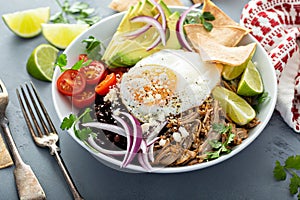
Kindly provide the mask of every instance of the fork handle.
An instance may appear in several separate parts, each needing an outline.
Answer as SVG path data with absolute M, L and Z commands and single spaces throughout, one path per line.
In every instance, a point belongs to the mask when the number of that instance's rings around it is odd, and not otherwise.
M 70 189 L 73 196 L 75 200 L 83 200 L 83 199 L 80 194 L 75 185 L 66 167 L 62 158 L 57 150 L 56 149 L 53 151 L 53 155 L 55 156 L 56 161 L 57 161 L 59 166 L 62 171 L 66 181 L 69 186 Z

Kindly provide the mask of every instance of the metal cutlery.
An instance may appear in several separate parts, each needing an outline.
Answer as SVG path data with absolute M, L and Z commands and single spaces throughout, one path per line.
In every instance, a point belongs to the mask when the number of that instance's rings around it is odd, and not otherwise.
M 25 164 L 21 157 L 15 144 L 8 125 L 9 123 L 8 119 L 5 114 L 7 106 L 9 101 L 7 89 L 1 79 L 0 81 L 0 86 L 1 90 L 0 97 L 0 124 L 4 132 L 5 137 L 13 158 L 15 164 L 14 175 L 18 192 L 19 198 L 22 200 L 42 199 L 46 199 L 46 196 L 39 182 L 34 173 L 29 165 Z
M 79 200 L 83 199 L 77 189 L 60 155 L 60 149 L 57 144 L 59 137 L 50 117 L 41 100 L 33 84 L 34 83 L 30 83 L 30 87 L 26 82 L 24 86 L 20 86 L 20 90 L 17 89 L 17 94 L 22 111 L 32 137 L 34 141 L 38 146 L 43 147 L 48 147 L 50 151 L 50 154 L 54 156 L 58 164 L 61 169 L 70 189 L 74 199 Z

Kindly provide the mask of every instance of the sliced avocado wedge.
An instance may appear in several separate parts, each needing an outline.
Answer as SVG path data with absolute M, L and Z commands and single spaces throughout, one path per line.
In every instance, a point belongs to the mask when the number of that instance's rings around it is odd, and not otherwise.
M 166 44 L 165 48 L 172 49 L 180 49 L 181 47 L 181 46 L 178 40 L 176 32 L 176 27 L 177 21 L 178 21 L 180 17 L 180 13 L 176 11 L 177 12 L 172 13 L 167 20 L 167 25 L 169 29 L 169 37 L 166 43 Z
M 162 8 L 164 13 L 167 19 L 172 13 L 171 10 L 170 10 L 166 4 L 165 4 L 163 0 L 159 0 L 158 3 Z M 157 13 L 158 15 L 158 12 L 155 6 L 153 6 L 152 11 L 151 11 L 154 17 Z
M 156 28 L 152 27 L 145 32 L 138 36 L 134 38 L 130 38 L 125 34 L 137 30 L 145 26 L 145 23 L 139 22 L 132 23 L 131 20 L 132 18 L 138 16 L 148 16 L 153 17 L 158 14 L 157 8 L 148 0 L 140 1 L 129 9 L 123 18 L 117 30 L 107 48 L 103 56 L 103 60 L 111 67 L 118 67 L 131 66 L 135 65 L 138 61 L 147 56 L 155 52 L 164 48 L 168 48 L 177 49 L 181 47 L 177 39 L 176 32 L 175 33 L 177 20 L 179 19 L 179 12 L 172 13 L 168 7 L 163 0 L 159 0 L 158 3 L 162 8 L 167 20 L 167 24 L 169 31 L 168 39 L 166 47 L 160 44 L 153 49 L 147 52 L 147 48 L 160 36 Z
M 153 13 L 150 11 L 153 9 L 153 5 L 149 0 L 146 0 L 142 1 L 141 5 L 138 11 L 138 15 L 151 16 L 153 16 Z
M 107 60 L 107 64 L 112 68 L 119 67 L 130 67 L 134 65 L 140 60 L 145 57 L 150 55 L 155 52 L 159 50 L 159 48 L 156 48 L 149 51 L 146 50 L 147 48 L 150 44 L 149 42 L 142 43 L 135 40 L 125 40 L 121 47 L 120 46 L 112 52 L 111 57 Z

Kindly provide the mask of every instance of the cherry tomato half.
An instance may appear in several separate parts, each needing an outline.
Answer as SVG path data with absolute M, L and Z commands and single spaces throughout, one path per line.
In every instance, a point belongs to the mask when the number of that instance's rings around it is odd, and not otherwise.
M 58 91 L 65 95 L 70 96 L 75 95 L 81 93 L 84 89 L 86 85 L 86 81 L 84 77 L 78 70 L 68 69 L 61 74 L 57 80 L 56 84 L 57 86 Z
M 80 71 L 83 75 L 84 74 L 87 84 L 91 85 L 95 85 L 99 83 L 105 76 L 106 68 L 105 64 L 99 61 L 92 61 L 89 65 L 81 68 Z
M 80 54 L 78 58 L 78 60 L 83 60 L 84 62 L 88 60 L 87 54 Z
M 111 73 L 106 76 L 104 80 L 103 80 L 96 86 L 95 91 L 97 94 L 102 95 L 106 95 L 109 91 L 110 87 L 116 84 L 117 83 L 117 79 L 115 73 Z
M 72 98 L 72 102 L 75 107 L 80 108 L 84 108 L 89 106 L 93 103 L 95 102 L 96 94 L 94 88 L 95 87 L 86 87 L 82 92 L 78 94 L 73 96 Z

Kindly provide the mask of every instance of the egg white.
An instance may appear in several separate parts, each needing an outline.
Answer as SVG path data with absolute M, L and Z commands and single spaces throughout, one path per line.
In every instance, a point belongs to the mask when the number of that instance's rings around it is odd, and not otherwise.
M 179 114 L 193 107 L 201 105 L 203 101 L 207 98 L 211 91 L 220 81 L 220 73 L 218 69 L 214 64 L 210 64 L 203 62 L 198 54 L 193 52 L 188 52 L 181 50 L 162 50 L 145 58 L 140 61 L 126 73 L 123 76 L 120 85 L 120 95 L 123 103 L 130 112 L 142 122 L 148 122 L 152 120 L 164 121 L 167 116 Z M 145 71 L 156 74 L 155 70 L 158 71 L 162 69 L 160 76 L 164 78 L 170 78 L 170 82 L 164 82 L 167 83 L 163 86 L 172 90 L 170 98 L 162 103 L 149 104 L 149 101 L 156 102 L 161 102 L 153 99 L 156 96 L 159 100 L 160 95 L 151 97 L 150 101 L 147 97 L 141 101 L 136 101 L 134 91 L 138 88 L 148 84 L 150 79 L 145 75 L 141 76 Z M 168 83 L 173 83 L 168 85 Z

